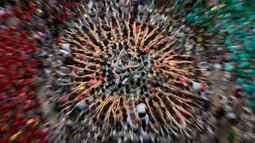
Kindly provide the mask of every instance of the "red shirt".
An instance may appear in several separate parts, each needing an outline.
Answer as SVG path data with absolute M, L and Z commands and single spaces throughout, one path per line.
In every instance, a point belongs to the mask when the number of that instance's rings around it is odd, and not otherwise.
M 69 2 L 66 2 L 65 0 L 64 4 L 66 8 L 71 8 L 72 6 L 73 5 Z

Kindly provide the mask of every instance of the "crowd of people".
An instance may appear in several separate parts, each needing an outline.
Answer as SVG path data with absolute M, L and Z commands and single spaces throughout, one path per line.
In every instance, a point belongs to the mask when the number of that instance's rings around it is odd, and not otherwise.
M 9 1 L 3 4 L 0 11 L 1 19 L 1 35 L 0 33 L 1 39 L 1 66 L 0 64 L 1 72 L 1 83 L 0 87 L 1 93 L 1 104 L 0 108 L 1 116 L 0 122 L 1 132 L 0 142 L 4 143 L 11 142 L 48 142 L 47 132 L 45 129 L 40 127 L 43 115 L 40 105 L 40 99 L 37 97 L 34 89 L 35 85 L 34 79 L 37 74 L 37 57 L 38 47 L 37 42 L 39 36 L 44 36 L 36 30 L 41 27 L 36 23 L 36 19 L 39 15 L 35 6 L 30 3 L 22 5 L 18 5 L 13 1 Z
M 210 1 L 186 1 L 178 0 L 174 3 L 166 1 L 162 2 L 163 6 L 156 7 L 156 1 L 134 1 L 130 0 L 102 1 L 75 1 L 41 0 L 19 1 L 12 0 L 1 3 L 0 14 L 0 38 L 2 47 L 0 51 L 0 104 L 0 142 L 82 142 L 192 142 L 196 141 L 207 142 L 220 142 L 219 134 L 224 126 L 223 118 L 231 124 L 227 130 L 227 141 L 251 142 L 255 140 L 254 113 L 254 52 L 252 43 L 254 28 L 252 24 L 254 12 L 250 12 L 253 3 L 244 2 L 228 1 L 214 3 Z M 49 105 L 56 110 L 59 116 L 55 125 L 45 114 L 40 106 L 41 102 L 36 92 L 36 87 L 45 88 L 46 100 Z M 223 91 L 216 103 L 214 98 L 219 95 L 213 92 L 214 81 L 220 78 L 220 87 Z M 231 93 L 225 91 L 233 81 L 235 85 Z M 249 14 L 244 18 L 236 13 L 245 13 Z M 238 8 L 235 12 L 229 7 Z

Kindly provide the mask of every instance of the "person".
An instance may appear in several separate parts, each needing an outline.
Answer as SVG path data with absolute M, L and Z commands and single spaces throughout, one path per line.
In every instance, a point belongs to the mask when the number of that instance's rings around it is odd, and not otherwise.
M 215 77 L 214 75 L 214 80 L 217 80 L 218 76 L 219 77 L 222 66 L 220 66 L 222 65 L 218 62 L 214 64 L 215 74 L 214 72 Z
M 138 116 L 140 119 L 142 123 L 141 122 L 143 130 L 146 131 L 148 130 L 149 118 L 148 114 L 146 112 L 146 108 L 147 108 L 145 104 L 143 103 L 138 103 L 140 104 L 136 105 L 136 109 Z
M 219 98 L 219 102 L 221 106 L 225 106 L 228 101 L 226 96 L 222 95 L 220 95 Z
M 233 96 L 234 96 L 239 99 L 242 97 L 242 91 L 241 87 L 236 85 L 233 90 Z
M 139 132 L 140 126 L 139 125 L 140 123 L 136 116 L 136 113 L 134 111 L 130 111 L 127 118 L 128 125 L 130 128 L 131 129 L 136 132 Z
M 235 111 L 237 104 L 239 104 L 239 101 L 235 96 L 231 95 L 229 101 L 232 105 L 232 106 L 234 109 Z
M 216 117 L 218 120 L 225 116 L 226 111 L 225 110 L 223 107 L 224 106 L 218 106 L 216 110 Z
M 234 125 L 237 123 L 237 119 L 238 119 L 236 114 L 233 112 L 228 112 L 226 115 L 226 117 L 230 122 L 233 126 Z
M 190 84 L 192 85 L 190 90 L 194 91 L 195 95 L 199 96 L 198 95 L 198 94 L 200 91 L 201 84 L 199 82 L 195 81 L 194 81 Z
M 224 71 L 224 74 L 221 79 L 221 88 L 222 90 L 226 90 L 227 88 L 227 86 L 231 78 L 231 73 L 226 71 Z
M 235 138 L 235 134 L 233 132 L 229 132 L 227 136 L 228 142 L 230 143 L 234 142 Z

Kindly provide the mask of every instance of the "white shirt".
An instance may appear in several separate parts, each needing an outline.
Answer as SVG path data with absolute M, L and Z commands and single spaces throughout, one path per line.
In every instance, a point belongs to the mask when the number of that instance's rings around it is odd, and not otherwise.
M 67 55 L 69 54 L 70 53 L 64 50 L 60 50 L 60 52 L 66 55 Z
M 200 89 L 200 85 L 201 87 L 200 83 L 196 82 L 193 82 L 193 87 L 194 91 L 199 91 Z
M 145 113 L 146 111 L 147 106 L 143 103 L 141 103 L 137 105 L 136 108 L 137 112 L 140 113 Z
M 93 6 L 93 1 L 90 1 L 88 4 L 88 8 L 91 9 Z
M 78 108 L 82 110 L 86 108 L 87 106 L 86 102 L 84 101 L 86 100 L 81 100 L 77 105 Z
M 234 105 L 236 105 L 238 103 L 238 99 L 234 96 L 230 96 L 231 99 Z
M 235 114 L 231 112 L 227 114 L 227 117 L 231 119 L 236 119 L 237 118 L 236 114 Z
M 222 99 L 221 97 L 220 102 L 221 105 L 225 105 L 227 102 L 227 98 L 225 96 L 221 95 Z
M 68 52 L 70 51 L 70 44 L 62 44 L 61 47 L 62 49 Z
M 214 65 L 214 67 L 216 70 L 220 70 L 222 66 L 221 65 L 217 63 L 217 64 Z

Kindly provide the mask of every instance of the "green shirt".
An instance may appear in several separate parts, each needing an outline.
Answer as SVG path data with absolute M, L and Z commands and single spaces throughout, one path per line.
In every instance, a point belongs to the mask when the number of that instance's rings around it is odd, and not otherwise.
M 251 101 L 247 101 L 248 106 L 253 109 L 255 108 L 255 103 Z
M 228 136 L 227 134 L 227 138 L 230 142 L 234 142 L 233 141 L 235 137 L 233 134 L 229 134 Z

